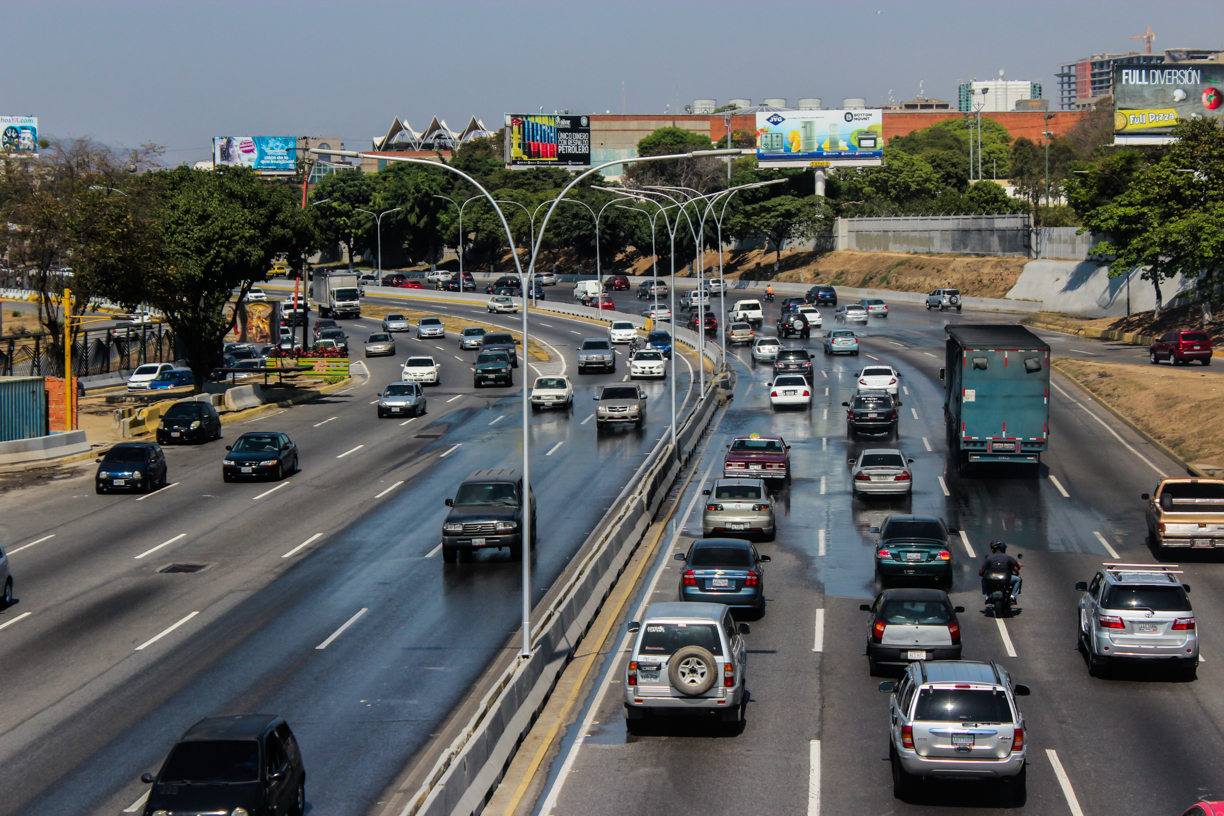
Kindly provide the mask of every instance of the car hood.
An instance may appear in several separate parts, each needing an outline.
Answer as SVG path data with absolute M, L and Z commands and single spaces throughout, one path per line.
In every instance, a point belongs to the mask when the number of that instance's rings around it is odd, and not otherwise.
M 508 362 L 502 361 L 487 361 L 482 363 L 478 363 L 474 366 L 478 370 L 496 370 L 505 368 L 509 365 Z
M 616 407 L 635 407 L 641 404 L 640 400 L 634 399 L 603 399 L 599 401 L 599 408 Z
M 389 348 L 393 346 L 393 341 L 377 341 L 373 342 L 366 342 L 366 348 Z
M 411 405 L 416 403 L 420 397 L 413 395 L 394 395 L 392 396 L 384 396 L 380 398 L 380 402 L 387 405 Z
M 580 357 L 587 356 L 595 356 L 599 357 L 610 356 L 614 353 L 611 349 L 579 349 L 578 353 Z
M 102 476 L 115 473 L 140 472 L 143 473 L 148 467 L 148 463 L 117 463 L 103 463 L 98 465 L 97 475 Z
M 261 785 L 257 782 L 238 784 L 216 785 L 176 785 L 154 784 L 146 806 L 150 811 L 165 810 L 174 813 L 228 813 L 240 806 L 251 812 L 256 812 L 261 806 Z
M 227 451 L 225 458 L 230 461 L 246 463 L 263 461 L 271 459 L 277 459 L 280 455 L 280 451 L 243 451 L 239 452 Z
M 493 505 L 477 505 L 473 506 L 452 507 L 446 521 L 450 523 L 460 523 L 481 520 L 504 521 L 512 521 L 517 520 L 519 507 L 515 506 Z

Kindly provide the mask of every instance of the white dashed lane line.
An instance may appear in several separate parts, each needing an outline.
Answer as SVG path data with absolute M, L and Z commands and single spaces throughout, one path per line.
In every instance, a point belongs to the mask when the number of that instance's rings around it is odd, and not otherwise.
M 346 457 L 351 454 L 365 447 L 364 444 L 355 447 L 341 454 L 337 455 L 337 459 Z
M 1102 545 L 1107 551 L 1111 557 L 1116 559 L 1120 557 L 1119 555 L 1102 534 L 1098 531 L 1094 531 L 1094 534 Z
M 932 452 L 932 447 L 929 441 L 926 437 L 922 437 L 923 441 L 925 447 L 928 452 Z
M 174 487 L 178 486 L 181 482 L 174 482 L 176 483 L 171 483 L 153 492 L 136 498 L 135 501 L 142 501 L 145 499 L 155 497 Z
M 595 415 L 591 414 L 579 424 L 584 425 L 586 424 L 593 419 Z
M 826 530 L 820 529 L 818 532 L 818 555 L 822 557 L 826 555 L 827 550 L 826 539 Z
M 9 555 L 12 555 L 46 541 L 55 537 L 55 534 L 49 534 L 29 543 L 15 549 L 9 551 Z
M 995 621 L 1008 656 L 1013 658 L 1018 657 L 1014 647 L 1005 624 L 1004 620 L 996 617 Z
M 1050 480 L 1061 494 L 1065 498 L 1070 498 L 1068 491 L 1063 486 L 1056 476 L 1050 473 Z
M 823 652 L 824 608 L 816 609 L 815 617 L 814 638 L 813 652 Z
M 253 500 L 259 500 L 272 493 L 290 484 L 292 482 L 287 480 L 276 486 L 254 497 Z
M 314 425 L 313 427 L 319 427 L 339 418 L 334 416 Z
M 316 650 L 324 650 L 354 623 L 368 611 L 368 608 L 362 608 L 324 641 L 316 647 Z
M 975 552 L 968 539 L 967 535 L 964 530 L 960 530 L 959 534 L 963 544 L 970 558 L 976 558 Z
M 146 556 L 184 538 L 186 534 L 178 534 L 178 535 L 134 557 L 135 560 L 143 559 Z
M 306 540 L 294 548 L 282 555 L 282 558 L 288 558 L 294 555 L 321 537 L 322 533 L 316 533 Z
M 453 402 L 463 397 L 465 395 L 461 394 L 458 394 L 453 397 L 447 400 L 446 402 L 449 403 Z
M 32 615 L 32 612 L 25 612 L 2 624 L 0 624 L 0 631 Z
M 545 455 L 550 457 L 554 453 L 564 444 L 564 440 L 563 440 L 556 443 Z
M 920 419 L 919 418 L 915 408 L 911 407 L 912 417 L 916 420 Z
M 375 497 L 376 499 L 381 498 L 405 483 L 401 480 L 396 482 L 376 495 Z
M 462 446 L 462 443 L 456 444 L 445 452 L 441 454 L 439 458 L 444 458 Z
M 945 497 L 950 497 L 950 492 L 944 478 L 941 474 L 938 479 L 941 489 Z
M 145 642 L 135 648 L 135 651 L 141 651 L 174 631 L 199 614 L 199 611 L 193 611 L 177 622 Z
M 1084 816 L 1071 783 L 1054 749 L 1046 749 L 1046 755 L 1051 764 L 1072 816 Z

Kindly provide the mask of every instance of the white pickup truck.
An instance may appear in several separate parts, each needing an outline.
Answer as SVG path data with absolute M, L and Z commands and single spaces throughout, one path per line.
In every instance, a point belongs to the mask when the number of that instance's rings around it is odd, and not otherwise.
M 761 305 L 758 300 L 741 300 L 736 302 L 734 306 L 729 312 L 730 322 L 746 322 L 759 329 L 762 325 L 764 317 Z

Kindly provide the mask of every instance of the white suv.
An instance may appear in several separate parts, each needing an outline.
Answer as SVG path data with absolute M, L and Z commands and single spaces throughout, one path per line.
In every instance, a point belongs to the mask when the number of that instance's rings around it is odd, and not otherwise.
M 138 366 L 128 379 L 126 384 L 128 390 L 149 390 L 152 382 L 162 372 L 173 370 L 173 365 L 169 363 L 151 363 Z
M 615 321 L 611 323 L 608 334 L 610 342 L 616 344 L 620 344 L 629 343 L 638 336 L 637 330 L 631 321 Z

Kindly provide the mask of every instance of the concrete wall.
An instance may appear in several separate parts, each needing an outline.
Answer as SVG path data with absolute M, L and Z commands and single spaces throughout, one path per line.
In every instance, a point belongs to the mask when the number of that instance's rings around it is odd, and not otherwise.
M 1106 236 L 1092 233 L 1078 234 L 1079 227 L 1049 227 L 1035 229 L 1033 236 L 1033 254 L 1034 258 L 1083 261 L 1088 259 L 1091 248 Z
M 925 253 L 1029 256 L 1030 232 L 1028 216 L 1022 215 L 983 215 L 979 216 L 946 216 L 894 217 L 839 219 L 835 229 L 837 249 L 876 252 Z
M 1094 262 L 1039 260 L 1027 263 L 1016 285 L 1006 294 L 1008 298 L 1041 301 L 1043 311 L 1098 317 L 1116 317 L 1127 315 L 1128 276 L 1109 278 L 1107 267 Z M 1155 305 L 1155 292 L 1152 283 L 1141 279 L 1139 271 L 1132 271 L 1129 277 L 1130 312 L 1153 310 Z M 1191 284 L 1179 278 L 1165 283 L 1161 286 L 1163 304 L 1168 305 L 1184 291 L 1189 291 Z
M 83 453 L 91 449 L 84 431 L 75 431 L 55 433 L 51 435 L 0 443 L 0 465 L 46 460 Z

